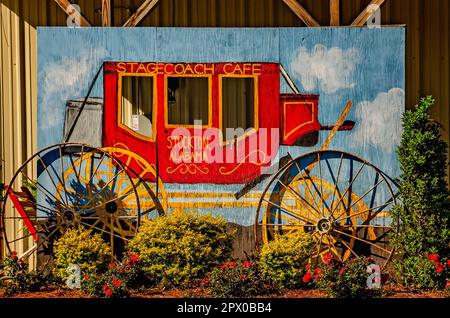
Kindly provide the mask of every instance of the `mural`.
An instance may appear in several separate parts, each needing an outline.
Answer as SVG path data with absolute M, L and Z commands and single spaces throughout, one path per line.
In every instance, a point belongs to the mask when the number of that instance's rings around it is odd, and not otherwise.
M 269 240 L 277 233 L 296 229 L 310 233 L 317 242 L 316 256 L 330 250 L 341 259 L 360 254 L 372 254 L 386 261 L 393 252 L 385 242 L 390 224 L 389 211 L 395 201 L 395 187 L 391 179 L 400 174 L 395 152 L 401 136 L 401 118 L 405 105 L 405 28 L 242 28 L 238 29 L 150 28 L 117 29 L 113 28 L 38 28 L 38 141 L 40 150 L 48 147 L 36 160 L 39 172 L 38 183 L 46 189 L 38 199 L 38 214 L 45 218 L 49 211 L 56 211 L 58 222 L 78 222 L 104 233 L 113 244 L 134 234 L 141 219 L 192 210 L 220 215 L 241 228 L 241 241 Z M 51 146 L 65 141 L 86 143 L 100 149 L 77 145 Z

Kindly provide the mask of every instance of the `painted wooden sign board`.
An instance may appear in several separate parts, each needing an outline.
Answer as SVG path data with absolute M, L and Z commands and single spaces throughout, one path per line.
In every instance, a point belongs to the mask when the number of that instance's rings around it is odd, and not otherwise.
M 395 151 L 401 137 L 401 117 L 405 107 L 405 28 L 400 28 L 150 28 L 44 28 L 38 28 L 38 143 L 40 148 L 62 141 L 74 121 L 74 112 L 80 108 L 97 72 L 101 72 L 88 99 L 89 103 L 76 123 L 71 140 L 103 147 L 120 147 L 134 153 L 156 171 L 165 192 L 168 213 L 191 210 L 219 215 L 240 226 L 249 227 L 255 223 L 255 213 L 269 179 L 254 181 L 266 174 L 273 174 L 280 160 L 287 155 L 293 158 L 324 148 L 348 152 L 366 160 L 392 178 L 400 175 Z M 344 190 L 349 180 L 336 181 L 336 174 L 323 171 L 321 186 L 340 183 Z M 372 207 L 385 199 L 388 194 L 381 192 L 359 200 Z M 352 189 L 374 185 L 369 173 L 352 184 Z M 328 165 L 330 171 L 340 169 L 331 156 L 322 163 Z M 342 174 L 356 174 L 357 167 L 342 167 Z M 155 173 L 141 176 L 150 182 L 155 182 Z M 139 162 L 127 162 L 132 170 L 139 169 Z M 226 128 L 243 128 L 229 135 Z M 246 185 L 251 190 L 241 192 Z M 315 162 L 304 162 L 307 167 Z

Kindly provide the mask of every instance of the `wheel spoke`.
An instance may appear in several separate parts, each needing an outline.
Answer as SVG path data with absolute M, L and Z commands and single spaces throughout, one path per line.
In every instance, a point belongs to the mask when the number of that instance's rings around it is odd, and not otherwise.
M 336 207 L 337 207 L 342 200 L 350 189 L 355 181 L 358 177 L 363 169 L 366 165 L 366 163 L 364 162 L 359 169 L 355 176 L 351 181 L 349 185 L 346 189 L 341 198 L 338 200 L 337 205 Z M 334 208 L 331 213 L 333 215 L 336 209 L 336 208 Z
M 381 179 L 377 184 L 372 187 L 367 191 L 352 204 L 348 209 L 349 211 L 359 202 L 369 193 L 374 189 L 380 184 L 386 180 L 382 179 Z M 340 214 L 337 218 L 338 220 L 344 213 L 345 215 L 345 210 L 344 212 Z
M 101 192 L 105 190 L 108 185 L 116 178 L 117 178 L 122 171 L 123 173 L 123 170 L 121 170 L 118 172 L 104 185 L 103 186 L 102 188 L 94 193 L 92 199 L 91 199 L 83 206 L 87 206 L 92 203 L 92 202 Z
M 368 241 L 360 238 L 356 236 L 340 231 L 336 229 L 333 229 L 333 231 L 346 236 L 350 237 L 354 239 L 362 242 L 372 246 L 387 253 L 391 253 L 391 251 L 389 251 L 379 246 L 378 245 Z
M 333 205 L 335 198 L 335 196 L 339 180 L 340 176 L 341 168 L 343 160 L 343 158 L 344 154 L 341 154 L 340 161 L 339 161 L 337 177 L 336 177 L 333 188 L 333 194 L 331 202 L 331 207 L 333 210 Z M 333 176 L 331 168 L 328 163 L 328 161 L 327 160 L 327 165 L 331 174 Z M 339 196 L 339 193 L 338 194 Z
M 43 193 L 48 200 L 53 201 L 54 198 L 54 202 L 55 206 L 58 206 L 58 204 L 61 206 L 66 206 L 54 196 L 44 187 L 36 180 L 35 182 L 25 174 L 21 174 L 27 178 L 27 180 L 33 184 L 35 184 L 38 189 Z M 53 199 L 51 198 L 52 196 L 53 198 Z
M 49 237 L 50 239 L 59 229 L 57 226 L 47 237 L 46 235 L 46 240 L 42 240 L 37 244 L 35 245 L 35 249 L 31 252 L 24 258 L 25 260 L 29 258 L 29 256 L 33 254 L 36 251 L 45 243 L 49 241 Z M 47 229 L 49 229 L 55 226 L 56 226 L 56 224 L 53 226 L 47 227 Z
M 56 184 L 48 169 L 48 166 L 45 164 L 40 155 L 37 156 L 44 168 L 44 169 L 49 177 L 51 182 L 55 188 L 57 192 L 61 198 L 61 201 L 65 203 L 64 204 L 68 205 L 69 203 L 67 196 L 67 194 L 65 194 L 65 196 L 66 200 L 64 201 L 62 196 L 57 185 Z M 52 165 L 51 167 L 54 172 L 56 177 L 60 180 L 59 177 L 58 177 L 54 167 Z
M 332 235 L 328 233 L 327 236 L 327 238 L 329 242 L 333 248 L 333 249 L 330 250 L 333 250 L 334 249 L 334 254 L 338 257 L 341 262 L 343 261 L 340 254 L 339 254 L 337 249 L 334 243 L 333 242 L 333 237 Z
M 356 257 L 359 257 L 359 255 L 354 252 L 352 248 L 348 245 L 347 244 L 343 239 L 338 236 L 333 236 L 333 238 L 334 238 L 346 247 L 348 251 Z
M 300 215 L 299 215 L 295 212 L 281 206 L 266 199 L 262 199 L 267 202 L 271 205 L 275 206 L 280 209 L 284 211 L 288 214 L 295 218 L 296 218 L 304 222 L 308 225 L 312 225 L 314 222 L 311 220 Z M 311 222 L 309 223 L 306 222 Z
M 313 181 L 313 180 L 310 174 L 306 168 L 305 170 L 303 170 L 306 174 L 308 178 L 308 180 L 311 180 L 311 182 L 316 192 L 319 196 L 320 202 L 321 200 L 324 207 L 329 211 L 331 211 L 327 204 L 323 198 L 323 192 L 319 191 L 319 190 L 316 185 Z M 302 178 L 305 180 L 303 176 L 302 174 Z M 322 181 L 323 180 L 319 181 L 322 182 Z M 330 213 L 331 215 L 331 212 Z
M 319 211 L 314 207 L 304 198 L 298 193 L 288 185 L 285 185 L 278 177 L 277 179 L 282 186 L 286 189 L 290 190 L 290 192 L 294 194 L 303 201 L 309 206 L 316 212 L 318 213 L 318 214 L 320 218 L 320 211 Z
M 385 207 L 392 203 L 393 202 L 387 202 L 383 204 L 378 206 L 366 209 L 367 210 L 360 211 L 356 213 L 352 214 L 348 216 L 342 217 L 335 220 L 335 222 L 337 222 L 346 219 L 350 218 L 355 217 L 364 213 L 369 213 L 374 210 L 377 209 L 382 208 L 380 207 Z M 379 213 L 378 211 L 377 213 Z
M 311 195 L 312 200 L 314 198 L 314 194 L 312 193 L 312 189 L 310 188 L 308 184 L 308 180 L 306 180 L 301 172 L 302 171 L 299 166 L 296 160 L 295 162 L 296 166 L 299 173 L 306 186 L 306 188 L 309 192 Z M 320 218 L 320 213 L 316 208 L 315 211 L 317 211 Z M 317 204 L 318 203 L 314 200 L 315 202 L 313 203 Z M 312 183 L 312 180 L 311 181 Z M 305 193 L 306 195 L 306 192 Z

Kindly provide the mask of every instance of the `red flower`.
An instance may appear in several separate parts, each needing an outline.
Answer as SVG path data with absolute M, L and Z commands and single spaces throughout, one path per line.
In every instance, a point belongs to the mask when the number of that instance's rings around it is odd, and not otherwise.
M 122 283 L 121 281 L 113 280 L 112 279 L 112 284 L 117 287 L 119 287 L 123 284 Z
M 445 289 L 450 288 L 450 280 L 447 280 L 445 287 Z
M 342 267 L 339 272 L 340 275 L 344 273 L 345 271 L 345 267 Z
M 208 284 L 210 280 L 208 279 L 210 278 L 206 277 L 202 279 L 202 283 L 204 284 Z
M 134 254 L 132 254 L 131 259 L 131 263 L 134 264 L 140 261 L 140 259 L 138 255 Z
M 310 270 L 311 266 L 311 264 L 307 264 L 305 267 L 305 268 L 307 271 Z
M 365 262 L 370 263 L 370 262 L 374 262 L 374 261 L 371 257 L 367 257 L 365 260 Z
M 316 275 L 321 275 L 322 274 L 322 270 L 320 268 L 316 268 L 314 272 Z
M 106 283 L 105 283 L 102 288 L 104 291 L 108 289 L 108 287 Z
M 439 262 L 435 262 L 435 266 L 438 267 L 442 267 L 441 263 Z
M 227 267 L 227 265 L 225 264 L 221 266 L 218 268 L 222 271 L 224 271 Z
M 111 289 L 107 288 L 105 291 L 105 292 L 107 296 L 111 296 L 113 293 Z
M 110 269 L 113 269 L 115 266 L 114 262 L 112 262 L 108 265 Z
M 234 261 L 230 263 L 230 267 L 233 268 L 235 268 L 237 266 L 236 261 L 235 263 Z
M 308 283 L 311 279 L 312 277 L 311 273 L 307 272 L 309 273 L 306 273 L 303 277 L 303 281 L 304 283 Z
M 434 262 L 438 261 L 439 257 L 439 255 L 437 254 L 430 254 L 428 257 L 428 258 L 430 261 L 434 261 Z
M 447 260 L 447 265 L 450 266 L 450 260 Z
M 86 273 L 86 275 L 84 275 L 84 279 L 86 282 L 89 278 L 89 277 Z
M 350 260 L 351 262 L 355 262 L 355 258 L 351 258 Z
M 11 251 L 10 255 L 11 253 L 11 256 L 16 256 L 17 254 L 17 252 L 15 251 Z
M 241 281 L 244 282 L 247 280 L 247 277 L 244 273 L 241 277 Z
M 323 255 L 322 259 L 324 264 L 325 264 L 329 265 L 331 262 L 333 258 L 333 255 L 330 253 L 326 253 L 328 254 Z
M 436 272 L 439 273 L 441 273 L 443 271 L 444 267 L 440 266 L 436 268 Z
M 244 261 L 242 267 L 246 268 L 250 268 L 252 265 L 252 263 L 248 261 Z

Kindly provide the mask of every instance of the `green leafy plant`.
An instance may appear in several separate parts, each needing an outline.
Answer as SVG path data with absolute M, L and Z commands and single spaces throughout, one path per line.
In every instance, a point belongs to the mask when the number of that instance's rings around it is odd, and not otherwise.
M 165 286 L 176 286 L 185 287 L 194 279 L 203 277 L 212 267 L 212 263 L 225 261 L 231 256 L 233 234 L 227 230 L 227 224 L 224 219 L 207 215 L 200 215 L 193 213 L 184 213 L 163 218 L 147 221 L 141 226 L 139 232 L 129 243 L 129 250 L 140 255 L 143 267 L 149 278 L 154 283 L 159 283 Z
M 60 238 L 55 241 L 54 246 L 54 264 L 53 273 L 56 278 L 64 282 L 68 276 L 67 269 L 70 264 L 75 264 L 80 267 L 82 275 L 88 275 L 101 272 L 105 270 L 111 261 L 112 253 L 109 245 L 105 243 L 99 234 L 95 234 L 91 231 L 80 226 L 81 227 L 71 228 L 67 229 Z
M 302 280 L 305 285 L 317 287 L 327 293 L 330 297 L 337 298 L 365 298 L 379 296 L 383 293 L 381 289 L 371 289 L 368 287 L 367 280 L 369 276 L 367 269 L 368 265 L 373 264 L 373 259 L 361 257 L 348 259 L 344 262 L 340 262 L 334 259 L 332 254 L 325 254 L 323 257 L 323 262 L 314 268 L 309 265 L 305 266 L 307 271 L 303 276 Z
M 262 274 L 265 277 L 273 283 L 279 285 L 280 288 L 295 288 L 301 286 L 301 279 L 305 271 L 305 266 L 308 262 L 313 242 L 310 235 L 297 231 L 293 231 L 282 235 L 276 236 L 275 239 L 264 245 L 261 250 L 259 262 Z
M 35 271 L 30 272 L 27 264 L 18 258 L 17 254 L 14 250 L 11 254 L 0 262 L 0 285 L 4 290 L 6 296 L 12 296 L 19 293 L 26 292 L 34 292 L 39 290 L 45 285 L 47 280 L 42 274 Z
M 143 273 L 141 266 L 141 261 L 139 255 L 130 253 L 120 262 L 116 260 L 110 263 L 105 273 L 91 274 L 92 275 L 87 274 L 83 276 L 81 286 L 83 291 L 88 294 L 93 296 L 109 298 L 122 298 L 129 297 L 130 293 L 130 289 L 137 288 L 144 284 Z
M 394 260 L 394 266 L 399 281 L 409 287 L 427 289 L 442 287 L 435 277 L 433 269 L 426 259 L 428 254 L 433 253 L 448 256 L 449 252 L 450 228 L 450 205 L 448 189 L 446 181 L 447 145 L 441 138 L 440 125 L 431 119 L 430 112 L 435 100 L 432 97 L 422 98 L 414 111 L 407 111 L 403 117 L 403 134 L 400 146 L 397 151 L 402 172 L 399 182 L 399 192 L 398 197 L 402 203 L 393 208 L 392 212 L 395 230 L 391 241 L 396 250 L 396 256 Z
M 266 294 L 274 290 L 272 286 L 267 281 L 266 283 L 261 275 L 257 263 L 250 260 L 241 261 L 237 260 L 231 260 L 233 261 L 228 261 L 213 269 L 209 276 L 204 278 L 202 281 L 214 297 L 219 297 L 223 298 L 228 297 L 252 297 Z

